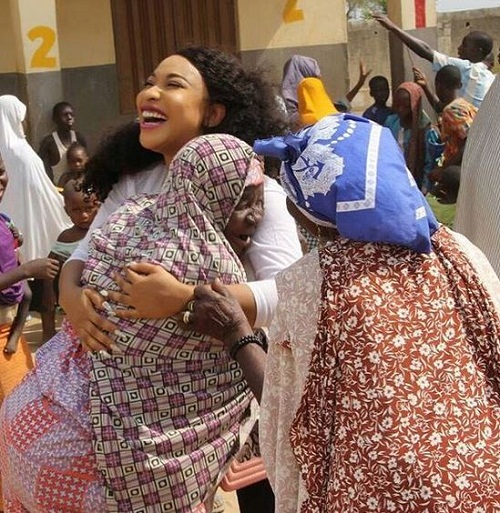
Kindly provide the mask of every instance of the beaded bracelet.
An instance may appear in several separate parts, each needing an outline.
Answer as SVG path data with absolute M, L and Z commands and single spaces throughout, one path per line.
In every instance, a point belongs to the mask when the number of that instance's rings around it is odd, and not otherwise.
M 262 347 L 262 343 L 259 337 L 253 334 L 244 336 L 234 343 L 229 350 L 230 357 L 233 359 L 236 359 L 236 354 L 245 346 L 250 343 L 254 343 Z

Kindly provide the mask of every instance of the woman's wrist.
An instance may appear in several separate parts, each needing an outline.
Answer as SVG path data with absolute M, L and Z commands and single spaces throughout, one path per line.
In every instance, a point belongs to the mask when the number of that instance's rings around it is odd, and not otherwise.
M 195 286 L 179 282 L 175 282 L 175 287 L 169 286 L 164 290 L 165 318 L 177 314 L 178 314 L 187 309 L 189 301 L 193 300 Z M 176 312 L 172 313 L 172 305 L 176 305 L 175 308 Z
M 230 351 L 233 346 L 243 337 L 252 335 L 255 333 L 245 317 L 240 318 L 242 319 L 228 319 L 228 324 L 226 324 L 222 338 L 222 339 L 227 350 Z
M 241 337 L 233 343 L 229 349 L 229 353 L 232 359 L 236 360 L 238 353 L 250 344 L 254 344 L 260 346 L 264 350 L 261 339 L 256 335 L 252 333 L 252 334 L 245 335 Z
M 194 296 L 194 293 L 195 285 L 181 284 L 183 286 L 181 286 L 179 291 L 180 295 L 180 298 L 185 308 L 188 303 L 188 302 L 192 300 Z

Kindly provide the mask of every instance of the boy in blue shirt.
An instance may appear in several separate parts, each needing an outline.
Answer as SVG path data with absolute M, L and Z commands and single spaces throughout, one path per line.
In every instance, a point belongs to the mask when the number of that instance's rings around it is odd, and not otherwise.
M 374 104 L 369 107 L 363 114 L 364 117 L 373 121 L 383 126 L 388 116 L 393 113 L 392 109 L 386 105 L 390 94 L 388 81 L 386 77 L 379 75 L 370 79 L 369 84 L 370 95 L 374 100 Z

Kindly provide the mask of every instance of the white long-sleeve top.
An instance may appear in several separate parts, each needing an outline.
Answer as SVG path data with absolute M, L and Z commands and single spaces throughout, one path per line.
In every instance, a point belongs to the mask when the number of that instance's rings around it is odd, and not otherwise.
M 284 269 L 301 257 L 302 253 L 295 223 L 286 208 L 286 196 L 280 185 L 273 179 L 265 176 L 264 189 L 265 212 L 262 220 L 258 226 L 250 247 L 245 255 L 245 265 L 252 279 L 248 284 L 255 298 L 257 315 L 255 327 L 269 326 L 278 300 L 274 277 L 280 271 Z M 163 163 L 152 168 L 133 175 L 125 175 L 116 183 L 99 210 L 86 236 L 80 243 L 68 261 L 73 260 L 86 261 L 88 255 L 90 234 L 95 229 L 101 226 L 110 215 L 129 198 L 135 195 L 159 192 L 167 172 Z

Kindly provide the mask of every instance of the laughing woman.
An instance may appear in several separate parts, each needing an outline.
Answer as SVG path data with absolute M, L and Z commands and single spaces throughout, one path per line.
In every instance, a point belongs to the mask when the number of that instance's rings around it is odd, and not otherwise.
M 94 187 L 103 196 L 110 194 L 101 212 L 110 214 L 130 196 L 140 194 L 126 205 L 127 223 L 121 221 L 118 213 L 93 234 L 84 257 L 67 268 L 64 306 L 71 322 L 39 353 L 36 369 L 2 409 L 1 463 L 5 478 L 6 501 L 14 508 L 35 513 L 50 511 L 160 511 L 190 512 L 208 501 L 232 456 L 238 451 L 255 419 L 255 404 L 238 367 L 233 366 L 221 345 L 202 344 L 211 356 L 206 359 L 193 340 L 200 337 L 181 326 L 175 315 L 191 297 L 194 285 L 222 272 L 220 253 L 228 282 L 245 291 L 255 318 L 256 289 L 236 283 L 245 279 L 233 249 L 229 249 L 221 230 L 240 198 L 241 186 L 225 188 L 234 159 L 229 151 L 215 153 L 201 148 L 190 168 L 222 166 L 225 170 L 212 178 L 219 181 L 200 190 L 222 190 L 231 196 L 213 230 L 207 231 L 206 217 L 211 217 L 208 197 L 192 211 L 188 225 L 170 226 L 178 218 L 172 210 L 188 208 L 192 202 L 177 202 L 184 159 L 181 147 L 206 132 L 230 132 L 247 141 L 285 128 L 277 116 L 273 92 L 259 76 L 246 73 L 236 60 L 218 51 L 191 47 L 161 62 L 137 97 L 140 126 L 128 127 L 111 141 L 99 156 L 118 162 L 102 180 L 94 179 Z M 279 254 L 287 266 L 300 252 L 293 221 L 279 212 L 276 219 L 266 219 L 267 211 L 248 249 L 244 231 L 236 234 L 257 274 L 267 268 L 262 296 L 276 288 L 272 276 L 277 270 L 272 261 Z M 152 291 L 138 313 L 134 308 L 121 317 L 141 317 L 134 321 L 113 316 L 114 299 L 123 299 L 112 279 L 129 263 L 145 257 L 150 261 L 143 276 Z M 176 308 L 163 300 L 163 283 L 171 277 L 166 270 L 185 284 Z M 278 185 L 265 180 L 265 203 L 271 195 L 273 206 L 279 210 L 284 200 Z M 246 174 L 253 159 L 238 145 Z M 279 224 L 287 226 L 293 242 L 283 242 Z M 133 304 L 134 286 L 128 280 L 126 305 Z M 179 237 L 189 229 L 188 246 L 179 249 Z M 98 291 L 110 290 L 106 304 Z M 83 350 L 82 343 L 94 352 L 93 356 Z M 81 269 L 86 290 L 81 291 Z M 102 350 L 111 347 L 112 357 Z M 102 265 L 102 273 L 92 270 Z

